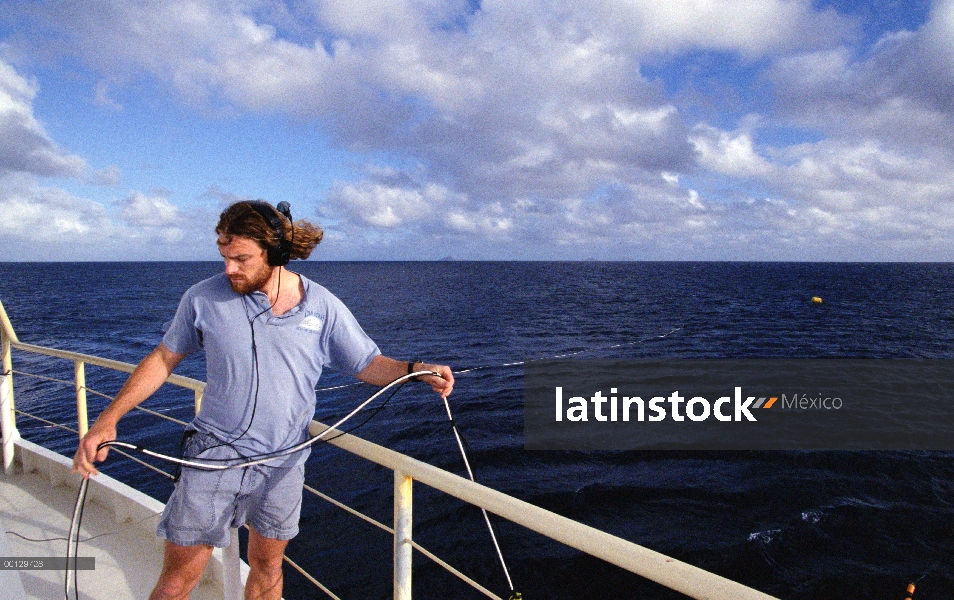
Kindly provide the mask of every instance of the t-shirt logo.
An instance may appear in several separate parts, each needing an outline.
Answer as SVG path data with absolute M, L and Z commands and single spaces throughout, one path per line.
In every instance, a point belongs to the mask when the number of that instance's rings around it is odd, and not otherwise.
M 299 325 L 299 328 L 307 330 L 314 332 L 320 332 L 323 324 L 323 320 L 317 316 L 313 315 L 309 315 L 303 319 Z

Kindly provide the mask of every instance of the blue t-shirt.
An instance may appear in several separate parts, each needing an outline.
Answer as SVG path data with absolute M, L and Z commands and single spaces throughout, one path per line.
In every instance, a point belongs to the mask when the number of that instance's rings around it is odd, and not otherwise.
M 308 438 L 307 428 L 315 412 L 315 389 L 323 369 L 327 367 L 352 375 L 360 373 L 380 351 L 341 301 L 323 287 L 301 275 L 304 295 L 299 304 L 280 316 L 273 316 L 266 294 L 259 292 L 241 295 L 233 291 L 226 276 L 222 273 L 193 285 L 183 296 L 163 343 L 171 352 L 187 354 L 204 348 L 207 368 L 206 386 L 200 410 L 191 424 L 195 429 L 231 443 L 244 455 L 266 453 L 294 446 Z M 289 466 L 307 460 L 307 450 L 266 463 L 272 466 Z

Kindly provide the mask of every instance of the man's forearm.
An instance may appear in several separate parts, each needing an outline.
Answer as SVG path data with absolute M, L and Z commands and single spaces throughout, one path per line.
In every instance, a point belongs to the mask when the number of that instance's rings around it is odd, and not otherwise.
M 361 380 L 367 383 L 378 386 L 383 386 L 400 377 L 408 373 L 408 362 L 396 360 L 382 355 L 377 355 L 371 362 L 357 377 Z
M 382 355 L 377 355 L 371 362 L 357 377 L 364 382 L 379 386 L 384 386 L 398 378 L 408 374 L 409 363 L 405 361 L 398 361 Z M 422 380 L 431 385 L 434 391 L 445 397 L 450 394 L 453 388 L 454 380 L 452 372 L 448 366 L 421 362 L 415 362 L 414 371 L 434 371 L 440 376 L 422 376 Z
M 113 426 L 127 413 L 152 395 L 167 379 L 181 359 L 181 355 L 177 355 L 160 345 L 142 360 L 127 380 L 115 398 L 99 416 L 97 422 L 101 421 L 105 424 Z

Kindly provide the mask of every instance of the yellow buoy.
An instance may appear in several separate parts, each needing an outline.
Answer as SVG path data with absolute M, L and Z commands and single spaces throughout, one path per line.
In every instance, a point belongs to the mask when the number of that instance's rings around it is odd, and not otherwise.
M 811 300 L 813 304 L 821 304 L 822 302 L 822 298 L 818 296 L 813 296 Z

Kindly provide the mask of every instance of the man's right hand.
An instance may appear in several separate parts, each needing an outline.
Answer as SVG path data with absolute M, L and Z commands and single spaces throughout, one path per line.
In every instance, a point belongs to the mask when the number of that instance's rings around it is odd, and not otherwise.
M 80 441 L 79 446 L 74 456 L 72 472 L 81 474 L 85 479 L 92 475 L 98 475 L 98 470 L 94 467 L 93 462 L 101 462 L 105 460 L 109 451 L 108 447 L 97 450 L 102 443 L 116 439 L 117 433 L 115 426 L 106 425 L 97 421 Z
M 141 361 L 111 403 L 100 415 L 81 440 L 74 458 L 72 472 L 81 474 L 85 478 L 99 473 L 92 463 L 106 460 L 108 448 L 97 450 L 102 443 L 115 440 L 117 436 L 116 425 L 123 416 L 155 392 L 162 384 L 186 355 L 172 352 L 161 343 Z

